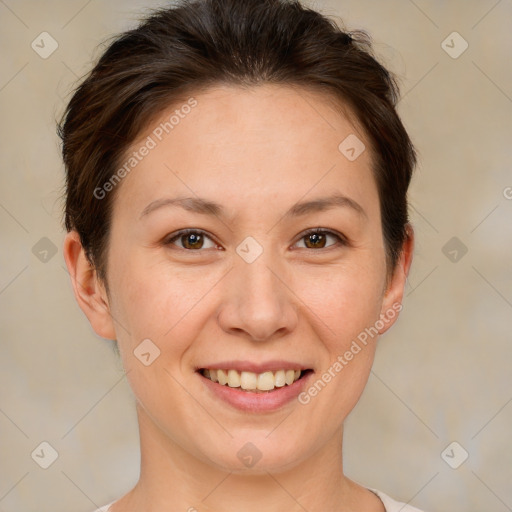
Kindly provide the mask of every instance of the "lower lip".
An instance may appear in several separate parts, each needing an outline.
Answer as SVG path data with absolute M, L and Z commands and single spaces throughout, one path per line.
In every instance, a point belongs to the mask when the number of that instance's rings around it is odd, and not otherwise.
M 218 398 L 232 406 L 242 411 L 259 413 L 266 412 L 271 412 L 277 410 L 298 397 L 306 385 L 308 380 L 311 376 L 313 372 L 309 372 L 301 378 L 290 385 L 286 385 L 268 392 L 260 392 L 256 393 L 248 391 L 243 391 L 238 388 L 232 388 L 226 385 L 215 383 L 198 372 L 199 376 L 207 388 Z

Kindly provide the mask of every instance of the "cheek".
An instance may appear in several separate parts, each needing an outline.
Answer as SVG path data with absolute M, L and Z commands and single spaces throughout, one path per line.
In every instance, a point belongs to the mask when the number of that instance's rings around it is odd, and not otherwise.
M 209 279 L 195 283 L 157 265 L 148 267 L 134 257 L 117 276 L 116 289 L 115 313 L 124 327 L 118 330 L 119 337 L 118 342 L 124 368 L 128 376 L 131 387 L 139 402 L 150 411 L 157 411 L 162 404 L 169 403 L 169 389 L 179 390 L 178 382 L 182 381 L 182 366 L 187 360 L 184 356 L 200 332 L 202 325 L 198 314 L 201 310 L 199 303 L 203 304 L 202 299 L 212 285 Z M 182 395 L 172 394 L 172 401 L 177 410 L 185 409 Z M 124 279 L 121 275 L 130 275 L 130 280 Z M 150 353 L 145 362 L 143 354 Z
M 191 270 L 171 268 L 164 262 L 153 262 L 149 264 L 141 257 L 130 257 L 130 263 L 125 263 L 123 268 L 119 268 L 115 281 L 116 298 L 113 312 L 126 329 L 119 329 L 120 343 L 133 350 L 144 339 L 151 339 L 160 349 L 163 354 L 170 354 L 174 357 L 187 349 L 202 327 L 200 314 L 208 300 L 209 292 L 221 276 L 214 272 L 208 273 Z M 124 276 L 131 276 L 127 280 Z
M 372 365 L 375 352 L 377 337 L 375 326 L 380 317 L 382 298 L 382 289 L 385 281 L 384 266 L 379 260 L 371 258 L 360 258 L 356 261 L 351 262 L 341 268 L 333 269 L 326 278 L 324 274 L 316 279 L 311 276 L 303 284 L 301 293 L 305 303 L 321 321 L 316 322 L 318 330 L 317 335 L 323 345 L 324 355 L 318 377 L 321 381 L 310 397 L 322 395 L 314 407 L 332 407 L 338 411 L 337 418 L 344 418 L 356 403 L 365 386 Z M 314 286 L 314 281 L 323 283 L 322 287 Z
M 382 291 L 384 280 L 383 272 L 375 271 L 381 267 L 377 264 L 367 266 L 354 263 L 328 272 L 323 271 L 318 276 L 312 275 L 302 284 L 300 296 L 304 298 L 305 304 L 311 308 L 323 322 L 325 329 L 331 334 L 327 338 L 332 339 L 333 349 L 341 350 L 347 342 L 354 338 L 367 327 L 374 324 L 379 318 L 382 299 Z
M 322 341 L 324 354 L 316 378 L 302 396 L 301 403 L 311 407 L 310 412 L 319 418 L 333 418 L 332 428 L 340 425 L 358 401 L 365 387 L 373 363 L 378 335 L 374 327 L 379 318 L 381 305 L 379 279 L 369 271 L 366 275 L 339 272 L 332 274 L 324 293 L 310 294 L 309 299 L 315 306 L 311 308 L 322 319 L 318 324 L 318 338 Z M 323 428 L 314 420 L 314 426 L 319 429 Z

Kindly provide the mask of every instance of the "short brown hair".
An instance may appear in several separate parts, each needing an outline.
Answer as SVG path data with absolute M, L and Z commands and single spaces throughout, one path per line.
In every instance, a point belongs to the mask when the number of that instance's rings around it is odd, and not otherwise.
M 318 89 L 338 99 L 353 112 L 369 138 L 373 152 L 373 170 L 378 189 L 388 270 L 395 267 L 407 235 L 407 191 L 416 161 L 415 149 L 396 111 L 399 90 L 395 77 L 373 57 L 370 35 L 363 31 L 344 32 L 334 21 L 294 0 L 183 0 L 177 4 L 154 12 L 136 28 L 117 36 L 73 95 L 58 127 L 66 171 L 65 226 L 67 230 L 76 229 L 89 260 L 106 283 L 106 258 L 113 201 L 118 187 L 101 200 L 93 193 L 113 176 L 128 148 L 147 125 L 159 112 L 189 95 L 213 85 L 223 84 L 247 87 L 263 83 L 295 85 Z

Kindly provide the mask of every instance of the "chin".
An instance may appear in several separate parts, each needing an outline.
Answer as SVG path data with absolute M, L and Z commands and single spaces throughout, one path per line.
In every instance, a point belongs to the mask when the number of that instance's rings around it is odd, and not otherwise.
M 256 432 L 253 437 L 247 435 L 236 437 L 221 451 L 214 453 L 205 454 L 212 464 L 222 470 L 241 475 L 268 475 L 268 473 L 277 473 L 286 471 L 298 465 L 302 460 L 308 458 L 304 450 L 297 452 L 297 446 L 302 446 L 298 441 L 294 442 L 289 438 L 285 440 L 279 438 L 276 433 L 274 440 L 265 439 L 269 432 Z

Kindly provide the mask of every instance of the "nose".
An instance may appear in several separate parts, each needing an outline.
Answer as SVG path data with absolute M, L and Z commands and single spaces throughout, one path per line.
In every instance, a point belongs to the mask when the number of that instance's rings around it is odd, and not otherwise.
M 264 341 L 281 337 L 293 331 L 298 323 L 298 316 L 297 299 L 286 283 L 286 277 L 276 264 L 265 257 L 265 252 L 255 261 L 249 264 L 241 259 L 236 262 L 224 283 L 224 299 L 221 304 L 217 317 L 219 323 L 222 329 L 230 334 L 242 335 L 253 341 Z

